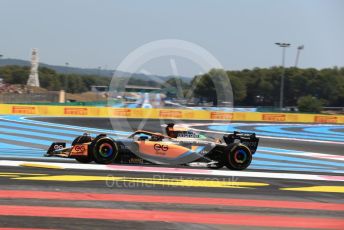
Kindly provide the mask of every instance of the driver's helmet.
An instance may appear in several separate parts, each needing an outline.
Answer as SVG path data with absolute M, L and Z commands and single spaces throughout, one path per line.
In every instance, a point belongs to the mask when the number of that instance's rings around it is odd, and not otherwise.
M 178 127 L 179 128 L 174 127 L 174 124 L 173 123 L 169 123 L 168 125 L 167 123 L 166 129 L 166 133 L 169 137 L 173 138 L 177 138 L 178 136 L 178 134 L 188 131 L 184 128 Z
M 175 138 L 179 135 L 174 131 L 174 125 L 173 123 L 169 123 L 168 125 L 167 123 L 166 129 L 166 133 L 169 137 L 174 138 Z

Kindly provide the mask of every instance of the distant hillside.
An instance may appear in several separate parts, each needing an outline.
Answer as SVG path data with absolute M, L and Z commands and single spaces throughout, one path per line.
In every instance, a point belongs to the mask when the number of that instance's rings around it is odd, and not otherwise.
M 43 63 L 39 63 L 40 68 L 41 67 L 46 67 L 54 70 L 58 73 L 67 73 L 71 74 L 71 73 L 83 75 L 98 75 L 103 76 L 112 77 L 113 71 L 114 70 L 101 70 L 94 68 L 86 68 L 70 67 L 54 65 L 51 65 Z M 18 59 L 0 59 L 0 68 L 1 66 L 12 65 L 25 66 L 29 66 L 31 65 L 29 61 Z
M 66 74 L 66 73 L 70 74 L 91 75 L 95 75 L 107 77 L 112 77 L 115 70 L 108 70 L 93 68 L 86 68 L 70 67 L 54 65 L 47 64 L 43 63 L 39 63 L 40 68 L 41 67 L 46 67 L 54 70 L 58 73 Z M 3 66 L 12 65 L 25 66 L 29 66 L 31 65 L 29 61 L 25 60 L 17 59 L 0 59 L 0 67 Z M 172 76 L 165 76 L 151 75 L 139 74 L 137 73 L 133 74 L 125 72 L 118 71 L 117 73 L 118 73 L 123 77 L 136 77 L 142 79 L 146 79 L 148 75 L 149 76 L 153 76 L 164 80 L 164 81 L 170 78 L 172 78 Z M 181 77 L 183 81 L 188 82 L 190 82 L 192 78 L 186 77 Z

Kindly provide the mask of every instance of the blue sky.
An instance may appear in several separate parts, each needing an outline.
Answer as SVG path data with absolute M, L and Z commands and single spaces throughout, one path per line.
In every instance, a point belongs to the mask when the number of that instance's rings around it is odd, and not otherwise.
M 0 53 L 6 58 L 14 58 L 29 59 L 31 48 L 38 47 L 41 61 L 50 64 L 63 65 L 68 61 L 71 66 L 114 69 L 131 51 L 148 42 L 161 39 L 180 39 L 195 43 L 205 48 L 217 58 L 226 69 L 234 70 L 257 67 L 269 67 L 281 64 L 281 49 L 274 45 L 275 42 L 289 42 L 293 46 L 287 49 L 286 66 L 294 65 L 297 46 L 304 44 L 305 48 L 301 53 L 299 66 L 303 68 L 310 67 L 320 68 L 338 66 L 344 66 L 344 1 L 338 0 L 242 0 L 238 1 L 224 0 L 126 0 L 120 1 L 106 0 L 0 0 Z M 170 65 L 164 65 L 161 61 L 153 63 L 149 66 L 149 71 L 158 74 L 171 74 Z M 195 75 L 195 68 L 180 67 L 179 72 L 183 75 Z M 177 64 L 183 67 L 183 60 L 179 59 Z

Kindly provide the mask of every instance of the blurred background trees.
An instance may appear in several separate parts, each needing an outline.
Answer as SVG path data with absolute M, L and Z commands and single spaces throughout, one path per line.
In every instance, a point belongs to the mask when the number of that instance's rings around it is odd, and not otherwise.
M 249 106 L 253 107 L 262 106 L 278 106 L 280 90 L 280 75 L 282 70 L 279 66 L 270 68 L 262 68 L 246 69 L 238 71 L 211 70 L 207 73 L 195 76 L 187 81 L 174 77 L 167 77 L 159 83 L 153 81 L 149 78 L 136 78 L 130 79 L 128 83 L 131 84 L 161 87 L 169 97 L 174 97 L 181 93 L 167 87 L 168 86 L 174 87 L 181 86 L 182 93 L 188 92 L 190 88 L 193 93 L 192 97 L 199 98 L 201 102 L 215 102 L 218 96 L 215 87 L 214 83 L 218 84 L 217 79 L 217 75 L 227 75 L 232 85 L 235 106 Z M 329 68 L 318 70 L 313 68 L 302 69 L 292 67 L 285 70 L 285 87 L 284 106 L 299 106 L 300 111 L 311 112 L 318 111 L 319 107 L 325 106 L 332 107 L 344 107 L 344 68 Z M 63 74 L 42 66 L 39 70 L 41 87 L 51 91 L 55 91 L 63 89 L 71 93 L 82 93 L 90 90 L 92 85 L 100 85 L 109 86 L 111 81 L 111 77 L 73 73 L 69 74 Z M 0 68 L 0 76 L 3 80 L 3 83 L 12 84 L 20 84 L 25 85 L 29 74 L 29 67 L 23 66 L 4 66 Z
M 284 106 L 295 106 L 299 104 L 307 104 L 306 102 L 314 103 L 316 107 L 320 104 L 324 106 L 334 106 L 344 107 L 344 68 L 330 68 L 318 70 L 313 68 L 305 69 L 300 69 L 294 68 L 286 68 L 285 77 Z M 251 70 L 245 69 L 241 71 L 226 71 L 232 85 L 234 97 L 235 106 L 278 106 L 280 90 L 280 79 L 281 69 L 278 67 L 270 68 L 256 68 Z M 197 77 L 201 79 L 197 85 L 195 92 L 195 96 L 200 96 L 206 94 L 212 95 L 215 90 L 208 73 Z

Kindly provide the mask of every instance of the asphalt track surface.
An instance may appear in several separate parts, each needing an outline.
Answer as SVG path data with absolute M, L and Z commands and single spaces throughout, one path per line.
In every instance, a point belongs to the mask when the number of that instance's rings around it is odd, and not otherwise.
M 265 167 L 258 165 L 241 172 L 232 172 L 226 169 L 218 170 L 216 175 L 204 168 L 122 165 L 112 165 L 95 171 L 95 164 L 87 165 L 76 164 L 73 160 L 47 159 L 31 157 L 20 162 L 18 158 L 5 155 L 0 157 L 0 227 L 7 228 L 70 229 L 257 229 L 344 229 L 344 213 L 343 158 L 343 146 L 341 141 L 323 142 L 267 138 L 261 137 L 261 149 L 256 156 L 256 161 L 264 161 L 258 157 L 265 154 L 272 150 L 282 151 L 268 159 L 277 164 L 292 164 L 296 159 L 300 161 L 308 171 L 303 171 L 295 166 L 292 170 L 284 170 L 278 167 Z M 32 118 L 35 120 L 72 126 L 88 127 L 96 129 L 129 131 L 139 128 L 161 133 L 160 121 L 148 120 L 144 124 L 139 120 L 118 120 L 113 128 L 108 119 L 90 118 Z M 21 132 L 16 140 L 11 138 L 11 130 L 4 129 L 10 125 L 4 122 L 0 124 L 0 141 L 6 146 L 10 146 L 17 141 L 30 148 L 39 149 L 46 145 L 33 142 L 33 134 L 27 132 L 30 127 L 17 121 L 11 121 Z M 52 132 L 47 129 L 48 125 L 36 124 L 37 127 L 46 128 L 45 132 L 46 136 L 41 136 L 42 143 L 53 139 Z M 244 125 L 238 128 L 249 131 L 256 131 L 258 124 Z M 198 125 L 193 128 L 205 130 L 209 128 L 209 124 L 192 121 Z M 320 172 L 314 167 L 319 167 L 322 160 L 327 162 L 327 168 Z M 300 154 L 299 158 L 292 159 L 283 154 L 284 149 L 289 154 Z M 294 127 L 287 130 L 299 132 L 301 127 Z M 307 159 L 306 153 L 312 153 L 316 158 Z M 340 135 L 343 129 L 337 129 Z M 93 130 L 95 134 L 101 130 Z M 26 138 L 27 142 L 20 142 Z

